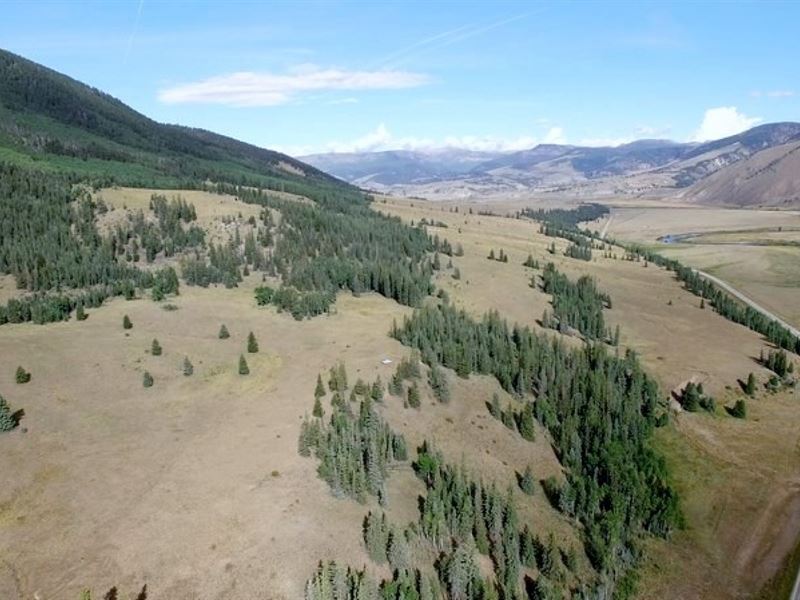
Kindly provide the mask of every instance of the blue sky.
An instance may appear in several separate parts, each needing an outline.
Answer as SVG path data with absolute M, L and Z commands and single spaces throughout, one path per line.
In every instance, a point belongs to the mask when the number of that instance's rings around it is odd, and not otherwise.
M 3 2 L 0 24 L 0 46 L 102 89 L 156 120 L 206 128 L 266 147 L 301 154 L 316 151 L 458 146 L 479 149 L 517 149 L 541 143 L 616 144 L 647 136 L 684 140 L 717 138 L 763 122 L 800 119 L 800 3 L 480 2 L 159 2 L 135 0 L 131 2 Z

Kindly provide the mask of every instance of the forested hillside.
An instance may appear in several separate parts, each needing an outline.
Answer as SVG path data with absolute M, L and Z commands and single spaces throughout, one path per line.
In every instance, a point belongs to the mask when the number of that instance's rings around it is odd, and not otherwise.
M 356 190 L 314 168 L 283 154 L 261 148 L 204 130 L 158 123 L 144 116 L 107 94 L 19 56 L 0 50 L 0 159 L 29 167 L 71 174 L 72 178 L 83 177 L 103 185 L 111 183 L 157 187 L 195 187 L 202 181 L 221 181 L 289 191 L 304 195 L 336 190 Z

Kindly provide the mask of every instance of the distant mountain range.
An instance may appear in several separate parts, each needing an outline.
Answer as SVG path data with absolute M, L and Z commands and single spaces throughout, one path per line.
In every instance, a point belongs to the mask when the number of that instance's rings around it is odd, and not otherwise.
M 493 195 L 514 196 L 532 192 L 593 196 L 672 196 L 690 201 L 724 205 L 788 207 L 800 205 L 800 150 L 800 123 L 785 122 L 762 125 L 730 137 L 703 143 L 682 143 L 665 140 L 641 140 L 614 147 L 589 147 L 547 144 L 512 153 L 482 152 L 453 149 L 425 151 L 392 151 L 340 154 L 334 153 L 305 156 L 301 159 L 324 171 L 357 185 L 382 191 L 437 198 Z

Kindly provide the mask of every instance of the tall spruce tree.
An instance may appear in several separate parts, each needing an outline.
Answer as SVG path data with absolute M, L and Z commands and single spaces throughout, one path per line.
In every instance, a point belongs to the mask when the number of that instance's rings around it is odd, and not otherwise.
M 1 394 L 0 396 L 0 432 L 5 432 L 10 431 L 16 427 L 17 423 L 7 402 Z
M 247 350 L 248 353 L 257 353 L 259 350 L 259 346 L 254 334 L 251 330 L 248 335 Z

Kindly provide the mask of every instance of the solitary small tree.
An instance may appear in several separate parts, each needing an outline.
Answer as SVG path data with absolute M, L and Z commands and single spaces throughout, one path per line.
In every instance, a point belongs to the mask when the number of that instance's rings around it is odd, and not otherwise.
M 151 374 L 147 371 L 145 371 L 143 375 L 143 387 L 148 388 L 153 386 L 154 380 Z
M 151 346 L 151 354 L 154 356 L 160 356 L 162 353 L 162 348 L 159 343 L 157 339 L 153 339 Z
M 247 349 L 248 353 L 258 353 L 259 349 L 258 343 L 255 336 L 253 332 L 251 331 L 248 336 L 248 340 Z
M 31 379 L 31 373 L 26 371 L 22 366 L 18 366 L 15 377 L 17 384 L 23 384 L 28 383 Z
M 218 336 L 219 339 L 228 339 L 230 336 L 229 332 L 225 324 L 222 324 L 219 331 Z
M 249 375 L 250 371 L 247 363 L 245 359 L 244 355 L 240 355 L 238 371 L 240 375 Z
M 751 371 L 748 376 L 747 381 L 745 385 L 745 390 L 746 394 L 752 397 L 754 395 L 756 387 L 756 380 L 754 375 Z
M 10 408 L 4 398 L 0 395 L 0 432 L 10 431 L 16 427 L 16 421 L 14 418 Z
M 532 471 L 530 466 L 527 466 L 524 473 L 520 477 L 519 482 L 520 488 L 525 494 L 529 495 L 533 495 L 535 490 L 535 482 Z
M 126 313 L 123 318 L 123 328 L 127 330 L 132 329 L 133 325 L 128 315 Z
M 733 417 L 742 419 L 746 418 L 746 404 L 744 400 L 740 398 L 735 402 L 734 406 L 730 409 L 730 413 Z
M 188 356 L 184 358 L 183 365 L 183 372 L 184 376 L 189 376 L 193 375 L 193 366 L 188 357 Z

